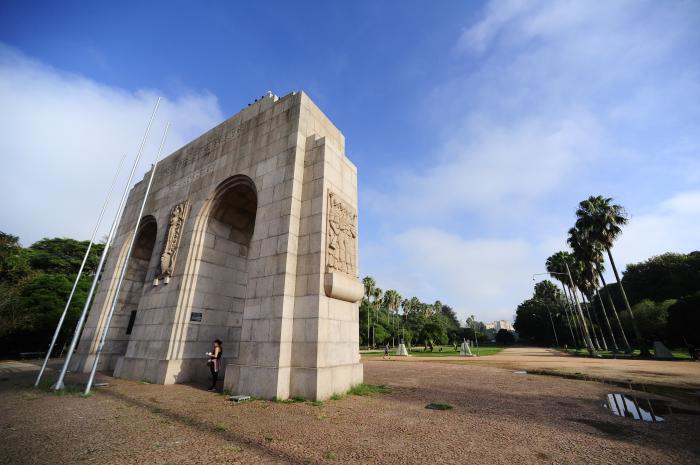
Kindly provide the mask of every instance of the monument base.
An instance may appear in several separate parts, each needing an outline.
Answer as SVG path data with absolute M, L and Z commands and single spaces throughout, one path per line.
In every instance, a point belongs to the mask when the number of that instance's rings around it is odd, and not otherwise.
M 404 343 L 401 343 L 398 348 L 397 351 L 396 355 L 399 356 L 409 356 L 408 352 Z
M 304 399 L 321 401 L 326 400 L 334 394 L 342 394 L 363 381 L 363 365 L 359 363 L 344 365 L 338 365 L 330 367 L 307 368 L 299 367 L 255 367 L 233 364 L 227 365 L 224 381 L 224 389 L 228 389 L 232 394 L 243 395 L 249 395 L 260 398 L 285 400 L 291 397 L 299 397 Z
M 674 358 L 673 354 L 663 343 L 659 341 L 654 341 L 654 357 L 657 359 L 668 360 Z

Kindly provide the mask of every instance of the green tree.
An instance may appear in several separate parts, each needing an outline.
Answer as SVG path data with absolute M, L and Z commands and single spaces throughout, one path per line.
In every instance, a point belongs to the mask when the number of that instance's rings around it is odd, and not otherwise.
M 603 321 L 604 322 L 613 346 L 613 351 L 617 353 L 618 349 L 616 340 L 606 312 L 605 306 L 598 292 L 599 280 L 597 271 L 602 267 L 603 259 L 600 246 L 597 242 L 590 240 L 586 233 L 574 227 L 569 230 L 569 236 L 567 241 L 572 249 L 575 257 L 580 264 L 580 285 L 583 295 L 587 298 L 588 302 L 589 319 L 593 316 L 592 321 L 592 325 L 598 328 L 602 344 L 604 349 L 608 350 L 607 343 L 595 307 L 591 305 L 594 295 L 598 297 L 598 302 L 602 309 Z
M 628 221 L 626 213 L 623 207 L 612 203 L 612 198 L 605 198 L 601 196 L 591 196 L 587 199 L 580 202 L 576 214 L 576 228 L 585 232 L 591 241 L 595 242 L 606 251 L 617 282 L 618 282 L 625 306 L 630 318 L 635 335 L 640 345 L 640 349 L 643 356 L 648 356 L 649 352 L 635 319 L 634 313 L 629 303 L 612 255 L 611 250 L 614 242 L 621 233 L 623 227 Z
M 66 302 L 89 242 L 63 238 L 43 239 L 24 249 L 19 245 L 18 238 L 4 233 L 0 233 L 0 337 L 0 353 L 10 353 L 45 350 L 47 344 L 65 307 Z M 103 246 L 99 243 L 91 249 L 85 271 L 80 280 L 59 337 L 57 348 L 68 338 L 86 298 Z
M 668 299 L 677 299 L 684 296 L 688 296 L 700 291 L 700 252 L 695 251 L 688 254 L 668 253 L 652 257 L 643 262 L 627 265 L 622 281 L 632 305 L 644 299 L 648 299 L 659 302 Z
M 496 342 L 500 344 L 511 344 L 516 341 L 512 332 L 502 328 L 496 333 L 495 338 Z
M 700 292 L 678 299 L 676 303 L 670 306 L 668 310 L 667 337 L 670 343 L 676 346 L 687 346 L 700 347 Z
M 594 352 L 593 342 L 592 342 L 584 316 L 580 307 L 577 303 L 576 288 L 578 265 L 572 254 L 564 251 L 559 251 L 548 258 L 546 262 L 546 268 L 551 275 L 557 279 L 561 280 L 564 285 L 565 292 L 568 290 L 567 298 L 570 300 L 572 309 L 571 314 L 574 321 L 579 330 L 580 337 L 584 342 L 590 354 Z
M 641 334 L 647 344 L 653 343 L 656 340 L 666 340 L 666 332 L 669 308 L 677 301 L 671 298 L 661 302 L 655 302 L 648 299 L 644 299 L 633 306 L 634 314 Z M 630 315 L 626 312 L 622 312 L 621 318 L 624 324 L 631 324 L 631 320 Z

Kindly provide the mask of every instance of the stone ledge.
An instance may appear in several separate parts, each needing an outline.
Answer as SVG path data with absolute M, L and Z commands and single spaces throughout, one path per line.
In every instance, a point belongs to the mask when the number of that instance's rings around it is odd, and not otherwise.
M 324 277 L 324 289 L 327 296 L 333 298 L 354 303 L 359 301 L 362 297 L 364 293 L 364 287 L 362 283 L 355 278 L 338 272 L 334 272 L 330 273 L 326 273 Z

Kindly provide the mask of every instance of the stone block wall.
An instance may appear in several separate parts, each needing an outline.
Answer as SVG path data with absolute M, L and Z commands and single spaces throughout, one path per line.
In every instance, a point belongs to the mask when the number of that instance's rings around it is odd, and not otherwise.
M 270 94 L 163 160 L 158 166 L 145 211 L 158 226 L 151 260 L 134 261 L 147 276 L 140 290 L 132 281 L 121 295 L 100 368 L 115 368 L 114 375 L 163 383 L 188 381 L 207 376 L 204 355 L 215 338 L 224 340 L 225 386 L 236 392 L 270 398 L 296 396 L 321 399 L 342 391 L 363 380 L 358 348 L 357 246 L 352 248 L 354 270 L 329 271 L 327 263 L 329 195 L 342 200 L 349 211 L 357 211 L 356 169 L 344 154 L 344 137 L 304 93 L 292 93 L 280 99 Z M 145 189 L 143 180 L 132 189 L 122 223 L 76 357 L 76 368 L 87 370 L 113 294 L 117 273 L 124 262 L 124 245 L 139 219 L 134 218 Z M 171 275 L 154 287 L 152 279 L 163 274 L 161 253 L 172 239 L 173 207 L 186 200 L 191 207 L 179 224 L 179 244 Z M 132 334 L 124 334 L 132 308 L 138 310 Z M 201 321 L 191 318 L 193 314 L 201 314 Z

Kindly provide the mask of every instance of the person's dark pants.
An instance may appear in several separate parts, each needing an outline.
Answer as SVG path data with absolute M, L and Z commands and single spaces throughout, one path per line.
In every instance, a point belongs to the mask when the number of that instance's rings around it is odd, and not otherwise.
M 215 389 L 218 381 L 218 371 L 216 371 L 214 365 L 212 364 L 210 365 L 210 369 L 212 376 L 212 384 L 210 389 Z

